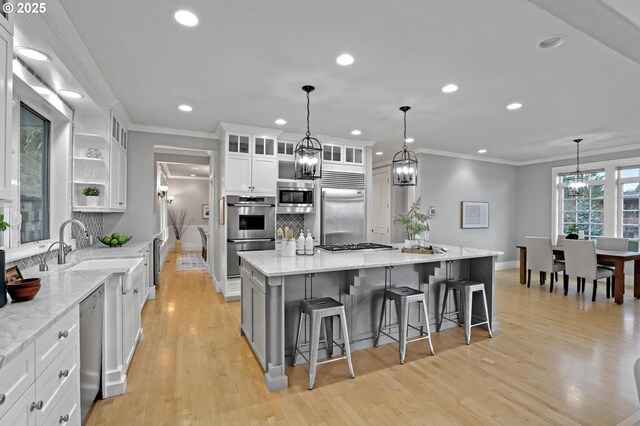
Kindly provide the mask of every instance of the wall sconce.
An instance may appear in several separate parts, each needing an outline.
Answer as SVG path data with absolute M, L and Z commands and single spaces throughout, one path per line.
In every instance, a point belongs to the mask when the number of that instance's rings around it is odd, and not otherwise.
M 168 188 L 169 188 L 168 185 L 159 185 L 158 189 L 159 189 L 158 193 L 158 197 L 161 198 L 163 198 L 168 195 L 167 194 Z
M 166 198 L 168 204 L 172 204 L 172 201 L 173 203 L 175 197 L 170 195 L 167 195 Z

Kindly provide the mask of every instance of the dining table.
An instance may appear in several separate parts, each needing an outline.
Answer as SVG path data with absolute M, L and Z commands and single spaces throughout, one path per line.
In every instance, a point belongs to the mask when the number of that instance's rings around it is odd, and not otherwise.
M 613 263 L 614 267 L 615 286 L 614 287 L 614 299 L 616 304 L 623 304 L 624 300 L 625 279 L 624 268 L 625 262 L 630 261 L 634 261 L 634 298 L 640 299 L 640 252 L 602 250 L 596 249 L 597 263 Z M 527 275 L 527 247 L 523 245 L 518 245 L 520 257 L 520 284 L 525 284 Z M 556 257 L 564 257 L 564 248 L 561 246 L 552 246 L 553 252 Z

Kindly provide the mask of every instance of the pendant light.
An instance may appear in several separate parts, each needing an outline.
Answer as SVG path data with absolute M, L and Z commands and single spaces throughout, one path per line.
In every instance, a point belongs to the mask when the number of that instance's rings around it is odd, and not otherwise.
M 580 161 L 579 152 L 579 144 L 583 139 L 575 139 L 574 142 L 576 143 L 577 155 L 577 166 L 576 170 L 573 174 L 569 176 L 569 181 L 568 185 L 569 191 L 569 195 L 573 197 L 584 197 L 587 193 L 588 184 L 584 175 L 580 170 L 579 161 Z
M 417 186 L 418 170 L 418 161 L 415 153 L 408 151 L 406 143 L 407 138 L 406 133 L 406 114 L 409 109 L 410 111 L 410 106 L 402 106 L 398 109 L 404 113 L 404 142 L 403 149 L 397 153 L 395 155 L 392 162 L 393 172 L 393 186 Z
M 322 146 L 318 139 L 311 137 L 309 125 L 310 107 L 310 94 L 315 88 L 309 85 L 302 86 L 302 89 L 306 93 L 307 101 L 307 129 L 305 137 L 298 142 L 295 149 L 295 180 L 313 180 L 322 178 Z

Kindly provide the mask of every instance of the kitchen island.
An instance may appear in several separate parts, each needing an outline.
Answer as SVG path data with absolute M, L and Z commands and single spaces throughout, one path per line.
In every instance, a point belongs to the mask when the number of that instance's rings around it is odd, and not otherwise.
M 321 250 L 312 256 L 283 257 L 276 251 L 241 252 L 241 318 L 240 331 L 246 338 L 264 371 L 265 383 L 270 392 L 286 388 L 289 382 L 284 369 L 292 357 L 301 300 L 314 297 L 332 297 L 345 305 L 352 351 L 373 346 L 385 286 L 408 286 L 426 292 L 431 324 L 435 325 L 443 293 L 440 285 L 447 279 L 468 279 L 485 283 L 493 331 L 500 329 L 493 311 L 493 292 L 496 257 L 503 253 L 497 251 L 440 245 L 449 251 L 441 254 L 404 254 L 396 246 L 394 250 L 329 253 Z M 419 324 L 423 321 L 417 309 L 413 309 L 410 324 Z M 395 324 L 395 310 L 386 310 L 391 313 L 385 321 Z M 474 314 L 482 315 L 480 303 L 474 303 Z M 393 342 L 388 338 L 382 336 L 379 344 Z M 301 339 L 305 342 L 309 332 L 305 328 Z M 443 323 L 443 329 L 455 325 Z M 335 335 L 335 340 L 341 342 L 341 336 Z

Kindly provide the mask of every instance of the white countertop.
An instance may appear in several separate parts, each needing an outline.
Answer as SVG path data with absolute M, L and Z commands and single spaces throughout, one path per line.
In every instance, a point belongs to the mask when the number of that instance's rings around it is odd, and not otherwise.
M 112 248 L 99 244 L 70 253 L 67 257 L 67 263 L 63 265 L 57 265 L 55 258 L 49 260 L 48 264 L 50 268 L 50 272 L 40 272 L 37 266 L 20 271 L 25 278 L 41 277 L 41 289 L 32 301 L 9 303 L 0 309 L 0 368 L 7 364 L 10 359 L 37 337 L 53 323 L 94 291 L 112 274 L 125 272 L 128 267 L 83 271 L 68 272 L 65 270 L 83 260 L 142 257 L 144 254 L 143 250 L 149 246 L 149 242 L 131 242 L 121 247 Z
M 283 257 L 279 252 L 274 250 L 264 251 L 250 251 L 238 253 L 241 258 L 266 276 L 280 276 L 348 270 L 382 267 L 392 265 L 403 265 L 473 258 L 498 256 L 504 254 L 503 252 L 481 249 L 435 244 L 439 247 L 447 248 L 449 252 L 442 254 L 415 254 L 403 253 L 398 249 L 403 246 L 397 243 L 394 250 L 372 251 L 356 251 L 332 253 L 319 250 L 312 256 Z

